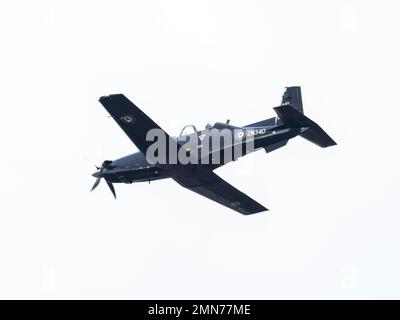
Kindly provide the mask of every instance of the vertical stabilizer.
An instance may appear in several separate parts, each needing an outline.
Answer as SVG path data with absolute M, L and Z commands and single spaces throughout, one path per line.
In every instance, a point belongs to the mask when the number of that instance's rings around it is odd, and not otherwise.
M 304 114 L 303 109 L 302 98 L 301 93 L 301 89 L 298 85 L 293 87 L 286 87 L 283 95 L 281 104 L 282 106 L 289 105 L 291 106 L 299 112 Z

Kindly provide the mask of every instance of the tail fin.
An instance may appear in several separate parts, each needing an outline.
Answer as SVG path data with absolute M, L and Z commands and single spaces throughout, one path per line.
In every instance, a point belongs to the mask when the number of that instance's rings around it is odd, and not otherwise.
M 291 87 L 286 87 L 282 99 L 281 106 L 274 108 L 278 116 L 278 117 L 265 120 L 244 126 L 246 127 L 269 126 L 279 126 L 283 124 L 291 128 L 297 128 L 301 131 L 300 136 L 309 141 L 314 143 L 323 148 L 336 145 L 336 143 L 321 127 L 310 119 L 304 116 L 302 100 L 301 89 L 298 85 Z M 270 146 L 266 148 L 267 153 L 283 146 L 288 142 L 286 140 Z
M 301 88 L 298 86 L 294 86 L 292 87 L 286 87 L 283 95 L 282 98 L 281 106 L 289 105 L 291 106 L 299 112 L 303 114 L 303 108 L 301 92 Z
M 310 119 L 305 116 L 295 108 L 290 105 L 282 105 L 274 108 L 280 119 L 287 125 L 292 128 L 298 128 L 302 130 L 300 136 L 309 141 L 314 143 L 319 146 L 324 148 L 331 146 L 336 145 L 336 142 L 318 125 Z
M 289 105 L 291 106 L 298 111 L 298 112 L 303 113 L 303 109 L 301 92 L 301 88 L 298 86 L 295 86 L 291 87 L 286 87 L 283 95 L 282 98 L 281 106 Z M 282 123 L 278 116 L 273 118 L 271 118 L 258 122 L 247 125 L 244 127 L 272 126 L 275 126 L 283 124 Z

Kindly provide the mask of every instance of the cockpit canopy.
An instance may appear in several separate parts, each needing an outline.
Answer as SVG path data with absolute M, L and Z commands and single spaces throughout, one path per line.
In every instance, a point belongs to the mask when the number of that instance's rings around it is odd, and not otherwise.
M 194 133 L 197 133 L 197 130 L 195 126 L 191 124 L 184 126 L 180 133 L 179 138 L 180 139 L 190 135 Z
M 199 132 L 193 124 L 189 124 L 189 125 L 184 126 L 180 133 L 178 138 L 179 140 L 183 140 L 188 136 L 193 134 Z M 218 122 L 213 125 L 209 123 L 206 124 L 205 129 L 208 130 L 215 129 L 219 130 L 226 129 L 233 129 L 237 128 L 237 127 L 230 125 L 229 120 L 225 123 L 222 123 Z

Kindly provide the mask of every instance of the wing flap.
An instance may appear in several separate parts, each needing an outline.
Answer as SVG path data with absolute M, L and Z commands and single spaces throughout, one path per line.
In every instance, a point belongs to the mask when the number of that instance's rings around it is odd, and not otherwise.
M 269 210 L 242 192 L 238 190 L 211 171 L 207 171 L 193 176 L 178 176 L 173 179 L 182 186 L 192 191 L 218 203 L 244 215 L 249 215 Z

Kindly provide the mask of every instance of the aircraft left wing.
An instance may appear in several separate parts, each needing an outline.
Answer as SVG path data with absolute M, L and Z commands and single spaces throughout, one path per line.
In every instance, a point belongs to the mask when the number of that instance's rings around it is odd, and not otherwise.
M 172 138 L 164 131 L 149 117 L 127 98 L 122 94 L 113 94 L 115 95 L 104 96 L 99 99 L 99 101 L 130 139 L 138 148 L 143 154 L 146 154 L 147 148 L 155 141 L 146 141 L 147 132 L 152 129 L 158 129 L 163 131 L 166 137 L 166 141 Z
M 242 192 L 238 190 L 211 171 L 202 171 L 201 173 L 189 176 L 180 176 L 174 177 L 174 180 L 182 186 L 207 198 L 227 207 L 244 215 L 249 215 L 269 210 Z

